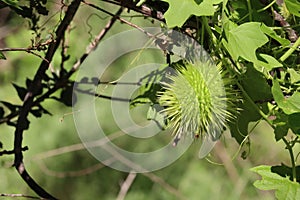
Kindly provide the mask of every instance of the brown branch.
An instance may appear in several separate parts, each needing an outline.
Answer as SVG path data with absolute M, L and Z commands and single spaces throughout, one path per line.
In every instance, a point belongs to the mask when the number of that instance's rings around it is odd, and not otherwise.
M 119 193 L 117 197 L 117 200 L 124 200 L 127 193 L 133 182 L 136 177 L 137 174 L 133 172 L 130 172 L 127 177 L 125 181 L 122 183 Z
M 105 161 L 106 166 L 101 163 L 98 163 L 84 169 L 73 171 L 60 172 L 56 171 L 50 170 L 43 161 L 44 160 L 39 160 L 38 164 L 40 168 L 45 174 L 59 178 L 72 177 L 77 177 L 87 175 L 99 170 L 114 162 L 116 160 L 112 158 L 111 158 Z
M 38 50 L 34 47 L 31 47 L 27 48 L 2 48 L 1 47 L 0 52 L 4 52 L 11 51 L 11 52 L 16 51 L 23 51 L 38 57 L 45 61 L 45 62 L 49 63 L 49 60 L 48 60 L 37 53 L 36 53 L 32 50 Z
M 184 200 L 188 200 L 187 199 L 182 193 L 165 181 L 165 180 L 158 176 L 153 173 L 143 173 L 142 175 L 150 179 L 151 181 L 160 185 L 165 189 L 171 194 L 175 195 L 178 199 Z
M 295 42 L 298 38 L 299 37 L 297 32 L 293 29 L 291 28 L 289 23 L 287 22 L 283 16 L 276 11 L 274 9 L 273 14 L 274 12 L 274 18 L 277 22 L 278 20 L 280 24 L 283 28 L 285 28 L 288 34 L 288 37 L 291 42 Z
M 74 0 L 69 6 L 64 17 L 64 18 L 58 27 L 56 31 L 56 38 L 54 42 L 49 45 L 45 58 L 47 61 L 43 60 L 38 69 L 36 73 L 32 84 L 29 88 L 29 90 L 26 95 L 22 106 L 20 109 L 20 113 L 17 122 L 14 139 L 14 148 L 15 156 L 14 165 L 16 169 L 28 186 L 41 197 L 49 199 L 57 199 L 47 192 L 33 180 L 26 170 L 23 161 L 22 144 L 23 138 L 23 134 L 24 130 L 28 129 L 29 123 L 27 118 L 29 113 L 31 109 L 34 104 L 33 100 L 35 96 L 42 86 L 42 79 L 44 78 L 47 68 L 48 70 L 49 63 L 52 59 L 60 43 L 64 33 L 71 22 L 75 14 L 79 7 L 81 0 Z
M 157 38 L 157 37 L 150 33 L 146 31 L 137 25 L 130 22 L 124 19 L 119 16 L 116 16 L 108 11 L 104 9 L 103 9 L 96 5 L 91 3 L 89 3 L 83 0 L 82 2 L 87 5 L 98 10 L 111 16 L 115 16 L 115 18 L 121 22 L 122 22 L 144 33 L 148 36 L 152 38 Z
M 146 5 L 136 6 L 136 2 L 130 1 L 120 1 L 106 0 L 102 0 L 102 1 L 113 4 L 128 8 L 129 9 L 142 14 L 146 17 L 151 17 L 160 21 L 164 21 L 163 11 L 157 11 L 152 9 Z M 162 2 L 160 3 L 164 3 L 166 2 Z

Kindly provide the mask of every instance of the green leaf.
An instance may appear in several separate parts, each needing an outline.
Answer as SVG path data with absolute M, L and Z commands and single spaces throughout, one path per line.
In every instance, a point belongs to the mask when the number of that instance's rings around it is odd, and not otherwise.
M 13 85 L 17 92 L 20 99 L 23 101 L 27 93 L 27 90 L 23 87 L 21 87 L 13 83 Z
M 19 4 L 18 6 L 19 0 L 0 0 L 2 1 L 8 5 L 13 7 L 18 8 L 20 9 Z
M 258 71 L 263 73 L 265 70 L 270 71 L 275 68 L 284 66 L 277 60 L 273 57 L 269 55 L 265 54 L 259 54 L 259 56 L 261 59 L 254 65 L 255 67 Z
M 288 124 L 291 129 L 295 134 L 300 135 L 300 113 L 295 113 L 288 116 Z
M 160 106 L 156 104 L 157 105 L 151 106 L 150 106 L 148 111 L 147 114 L 147 119 L 149 120 L 153 120 L 161 129 L 165 129 L 166 125 L 165 124 L 165 120 L 164 115 L 159 112 L 161 108 Z
M 293 84 L 297 82 L 300 82 L 300 76 L 299 72 L 298 72 L 291 68 L 288 68 L 287 71 L 290 75 L 291 83 Z
M 0 59 L 5 60 L 6 60 L 6 58 L 4 54 L 0 51 Z
M 288 177 L 281 177 L 281 176 L 277 174 L 272 172 L 271 167 L 272 166 L 267 166 L 261 165 L 263 166 L 258 166 L 251 169 L 251 171 L 258 173 L 262 178 L 262 180 L 258 180 L 254 182 L 254 186 L 262 190 L 275 190 L 275 196 L 279 199 L 292 200 L 296 199 L 300 199 L 300 187 L 299 183 L 290 181 Z
M 245 91 L 253 101 L 259 101 L 272 98 L 271 88 L 266 81 L 263 75 L 253 68 L 251 64 L 247 67 L 247 71 L 241 78 L 240 76 L 241 83 Z M 253 107 L 252 103 L 250 102 L 244 96 L 242 104 L 236 106 L 241 109 L 240 113 L 236 119 L 229 124 L 232 137 L 236 139 L 238 143 L 241 143 L 246 135 L 248 135 L 248 127 L 250 122 L 256 122 L 262 118 L 260 114 Z M 268 109 L 266 103 L 262 103 L 264 104 L 260 104 L 262 110 L 266 113 Z
M 259 101 L 263 100 L 270 99 L 272 98 L 271 87 L 268 83 L 264 76 L 256 70 L 255 69 L 252 65 L 247 65 L 247 70 L 245 74 L 241 76 L 242 84 L 244 89 L 254 102 L 255 101 Z
M 211 16 L 214 14 L 215 10 L 214 5 L 222 2 L 222 0 L 204 0 L 200 2 L 202 3 L 197 3 L 200 1 L 192 0 L 162 0 L 169 3 L 169 7 L 164 16 L 166 20 L 168 27 L 171 28 L 176 26 L 181 27 L 185 22 L 191 15 L 202 16 Z
M 224 38 L 222 41 L 223 44 L 230 54 L 234 60 L 238 60 L 239 56 L 246 60 L 254 63 L 257 62 L 256 51 L 259 47 L 263 46 L 264 44 L 268 42 L 268 39 L 266 35 L 262 32 L 261 27 L 261 23 L 255 22 L 248 22 L 236 27 L 229 25 L 224 26 L 226 38 L 226 41 Z
M 277 112 L 276 114 L 276 118 L 273 122 L 273 123 L 275 127 L 274 134 L 275 132 L 275 137 L 276 141 L 278 141 L 283 138 L 283 137 L 287 135 L 289 127 L 288 124 L 288 115 L 285 115 L 287 114 L 281 112 Z
M 290 41 L 286 39 L 281 37 L 278 35 L 277 34 L 273 29 L 269 27 L 264 24 L 262 24 L 261 29 L 265 34 L 277 41 L 283 46 L 288 46 L 290 43 Z
M 163 78 L 165 73 L 165 70 L 166 66 L 164 65 L 159 68 L 160 69 L 154 70 L 147 75 L 141 78 L 139 82 L 140 86 L 138 90 L 137 95 L 132 99 L 130 103 L 130 107 L 132 108 L 138 105 L 149 103 L 149 104 L 153 105 L 157 103 L 157 92 L 161 90 L 161 87 L 160 82 Z
M 261 119 L 261 115 L 254 109 L 252 109 L 252 105 L 249 101 L 245 99 L 241 105 L 237 105 L 237 107 L 241 109 L 240 113 L 239 114 L 234 120 L 230 121 L 228 125 L 230 130 L 231 136 L 240 144 L 242 143 L 244 139 L 248 134 L 249 123 L 251 122 L 255 122 Z
M 291 97 L 287 98 L 284 95 L 281 90 L 278 80 L 274 79 L 273 81 L 272 92 L 274 99 L 276 102 L 278 106 L 278 107 L 282 109 L 284 113 L 289 114 L 297 113 L 300 112 L 300 92 L 295 92 Z
M 296 16 L 300 17 L 300 2 L 296 0 L 286 0 L 284 1 L 287 8 L 290 13 Z

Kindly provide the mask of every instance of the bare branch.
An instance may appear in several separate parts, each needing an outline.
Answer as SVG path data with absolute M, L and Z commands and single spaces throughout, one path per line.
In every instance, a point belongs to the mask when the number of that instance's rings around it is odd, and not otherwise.
M 49 62 L 47 62 L 43 60 L 39 67 L 38 71 L 36 73 L 32 84 L 29 88 L 29 90 L 26 95 L 22 106 L 20 109 L 20 113 L 17 122 L 14 139 L 14 148 L 15 156 L 14 165 L 16 169 L 28 186 L 41 197 L 49 199 L 57 199 L 47 192 L 33 180 L 31 176 L 27 172 L 23 162 L 22 144 L 23 138 L 23 134 L 24 130 L 28 129 L 29 123 L 27 118 L 29 113 L 31 109 L 34 104 L 33 100 L 36 94 L 42 86 L 41 82 L 45 75 L 47 68 L 48 70 L 49 63 L 51 61 L 59 45 L 64 33 L 75 15 L 75 14 L 79 7 L 81 0 L 74 0 L 69 6 L 64 17 L 64 18 L 58 27 L 56 31 L 56 37 L 54 42 L 50 43 L 45 59 Z
M 83 1 L 83 3 L 102 12 L 107 14 L 111 16 L 115 16 L 115 18 L 124 23 L 144 33 L 148 36 L 152 38 L 157 38 L 154 35 L 146 31 L 137 25 L 130 22 L 118 16 L 116 16 L 108 11 L 104 9 L 103 9 L 96 5 L 91 3 L 89 3 L 85 1 Z
M 136 177 L 136 173 L 132 172 L 130 172 L 127 177 L 125 181 L 122 183 L 119 193 L 117 197 L 117 200 L 124 200 L 127 193 L 133 182 Z
M 136 2 L 130 1 L 120 1 L 106 0 L 102 0 L 102 1 L 113 4 L 128 8 L 128 9 L 133 10 L 144 15 L 146 17 L 150 17 L 156 19 L 160 21 L 164 21 L 163 11 L 157 11 L 152 9 L 146 5 L 136 6 Z

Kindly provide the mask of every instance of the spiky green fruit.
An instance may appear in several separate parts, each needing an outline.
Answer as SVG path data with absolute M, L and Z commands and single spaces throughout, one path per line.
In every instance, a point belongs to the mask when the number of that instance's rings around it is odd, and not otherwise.
M 165 108 L 162 111 L 167 118 L 167 128 L 172 129 L 175 135 L 174 144 L 175 146 L 180 139 L 180 138 L 190 135 L 191 137 L 196 138 L 200 137 L 203 143 L 199 156 L 202 157 L 206 156 L 210 151 L 222 133 L 227 121 L 233 118 L 233 103 L 232 92 L 229 81 L 222 78 L 222 71 L 209 62 L 203 62 L 197 61 L 196 63 L 186 62 L 182 64 L 175 64 L 176 74 L 168 75 L 167 77 L 169 81 L 162 83 L 164 89 L 159 95 L 159 104 Z

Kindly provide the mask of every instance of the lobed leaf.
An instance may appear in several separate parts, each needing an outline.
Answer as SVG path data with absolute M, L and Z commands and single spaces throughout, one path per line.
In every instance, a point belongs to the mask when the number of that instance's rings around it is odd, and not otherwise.
M 266 54 L 259 54 L 260 60 L 258 60 L 258 61 L 254 66 L 258 71 L 263 73 L 264 71 L 265 70 L 270 71 L 275 68 L 281 67 L 283 66 L 278 60 L 271 56 Z
M 264 33 L 278 42 L 283 46 L 288 46 L 290 43 L 291 42 L 287 39 L 280 37 L 273 29 L 269 27 L 264 24 L 262 24 L 261 27 L 261 29 Z
M 294 15 L 300 17 L 300 2 L 296 0 L 285 0 L 284 2 L 289 12 Z
M 215 10 L 214 5 L 222 2 L 222 0 L 204 0 L 199 3 L 198 2 L 200 1 L 192 0 L 162 0 L 169 3 L 169 7 L 164 16 L 166 20 L 168 27 L 170 28 L 177 27 L 175 26 L 181 27 L 185 22 L 191 15 L 202 16 L 211 16 L 214 14 Z
M 265 44 L 269 41 L 267 37 L 263 32 L 261 29 L 261 23 L 257 22 L 248 22 L 236 27 L 232 22 L 228 22 L 230 23 L 224 26 L 224 27 L 226 38 L 221 41 L 234 60 L 238 60 L 239 56 L 246 60 L 251 62 L 256 63 L 258 60 L 256 56 L 256 51 L 257 49 Z
M 299 113 L 300 111 L 300 92 L 296 92 L 291 96 L 287 98 L 288 97 L 285 97 L 281 90 L 278 80 L 274 79 L 273 81 L 272 92 L 274 99 L 276 102 L 278 106 L 278 107 L 282 109 L 284 113 L 288 114 Z
M 271 166 L 267 166 L 263 165 L 262 166 L 258 166 L 251 169 L 251 171 L 258 173 L 262 178 L 262 180 L 258 180 L 254 182 L 254 186 L 259 189 L 264 190 L 275 190 L 275 195 L 277 199 L 282 199 L 289 200 L 300 199 L 300 187 L 299 183 L 291 181 L 290 181 L 288 177 L 283 177 L 277 174 L 278 173 L 273 173 L 271 169 Z

